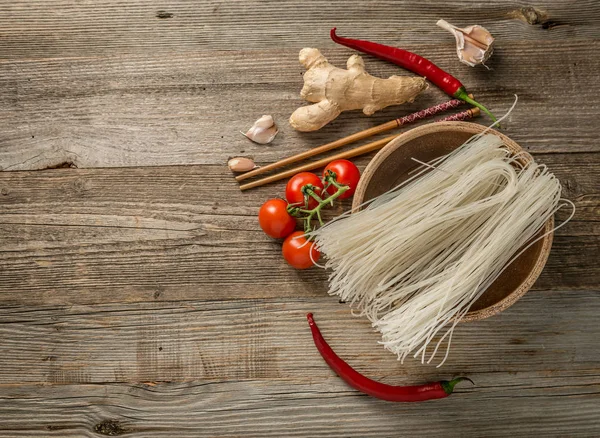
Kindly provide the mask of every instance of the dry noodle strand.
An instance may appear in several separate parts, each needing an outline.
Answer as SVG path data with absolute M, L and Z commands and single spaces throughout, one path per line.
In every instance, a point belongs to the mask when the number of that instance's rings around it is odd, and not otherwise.
M 544 165 L 538 165 L 527 152 L 512 155 L 497 135 L 481 134 L 474 137 L 448 155 L 424 164 L 405 182 L 361 206 L 362 210 L 340 216 L 310 234 L 318 248 L 327 258 L 325 267 L 331 270 L 329 278 L 329 293 L 347 301 L 359 314 L 367 317 L 382 336 L 382 344 L 402 361 L 411 353 L 429 363 L 447 337 L 446 352 L 441 364 L 447 359 L 454 328 L 471 306 L 517 256 L 543 236 L 533 239 L 558 209 L 562 207 L 560 182 Z M 426 350 L 433 341 L 435 345 L 430 355 Z

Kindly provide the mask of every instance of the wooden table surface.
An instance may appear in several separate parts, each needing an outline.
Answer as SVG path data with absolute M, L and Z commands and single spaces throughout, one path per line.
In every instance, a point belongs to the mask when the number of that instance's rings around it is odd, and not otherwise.
M 148 437 L 281 436 L 329 437 L 336 436 L 600 436 L 600 269 L 600 133 L 599 38 L 600 4 L 596 1 L 542 0 L 533 4 L 511 1 L 285 1 L 96 1 L 0 0 L 0 318 L 0 437 L 118 435 Z M 328 32 L 333 25 L 341 34 L 400 45 L 425 56 L 462 79 L 471 91 L 497 114 L 504 114 L 518 94 L 518 105 L 505 124 L 505 132 L 553 170 L 578 208 L 574 220 L 557 232 L 549 262 L 533 290 L 507 311 L 490 319 L 458 326 L 448 362 L 440 369 L 411 360 L 402 365 L 376 342 L 380 339 L 365 320 L 351 316 L 348 306 L 327 295 L 326 273 L 318 269 L 298 273 L 282 261 L 279 244 L 261 233 L 255 215 L 266 198 L 282 195 L 283 182 L 241 194 L 225 164 L 229 156 L 245 155 L 267 163 L 447 99 L 433 86 L 412 104 L 386 109 L 369 118 L 357 111 L 346 113 L 319 132 L 302 134 L 291 129 L 286 119 L 301 104 L 302 68 L 297 59 L 301 47 L 318 47 L 336 65 L 343 66 L 351 51 L 330 42 Z M 359 371 L 390 384 L 408 384 L 468 374 L 477 386 L 461 385 L 452 398 L 420 404 L 391 404 L 367 397 L 346 386 L 325 364 L 314 348 L 304 315 L 313 310 L 332 346 Z M 457 25 L 485 25 L 498 40 L 489 70 L 459 64 L 451 35 L 434 26 L 439 17 Z M 254 145 L 239 134 L 262 114 L 273 114 L 282 131 L 270 146 Z M 367 68 L 373 75 L 410 74 L 371 57 L 365 57 Z M 364 167 L 370 156 L 356 161 Z

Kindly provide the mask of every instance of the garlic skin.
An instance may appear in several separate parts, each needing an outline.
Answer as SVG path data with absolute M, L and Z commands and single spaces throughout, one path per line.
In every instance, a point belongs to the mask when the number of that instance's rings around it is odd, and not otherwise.
M 472 67 L 479 64 L 485 65 L 485 63 L 489 58 L 493 52 L 493 47 L 494 39 L 490 32 L 482 26 L 476 25 L 469 26 L 465 28 L 459 28 L 450 24 L 444 20 L 439 20 L 436 25 L 450 32 L 454 35 L 456 41 L 458 58 L 461 62 Z
M 253 160 L 249 158 L 243 157 L 237 157 L 231 158 L 228 162 L 228 166 L 231 171 L 236 172 L 246 172 L 252 170 L 257 167 Z
M 270 143 L 274 139 L 278 132 L 277 126 L 276 126 L 272 116 L 270 115 L 264 115 L 258 119 L 248 131 L 244 134 L 247 138 L 256 143 L 261 144 L 266 144 Z

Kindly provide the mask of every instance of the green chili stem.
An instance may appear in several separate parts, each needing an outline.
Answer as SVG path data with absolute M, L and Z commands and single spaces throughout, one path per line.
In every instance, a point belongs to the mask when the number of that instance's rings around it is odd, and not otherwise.
M 459 377 L 449 381 L 441 381 L 440 383 L 443 389 L 448 395 L 452 394 L 453 391 L 456 384 L 462 381 L 468 381 L 472 384 L 474 385 L 474 382 L 470 379 L 466 377 Z
M 470 97 L 464 87 L 461 87 L 455 92 L 453 96 L 470 104 L 478 108 L 484 112 L 495 122 L 497 122 L 496 118 L 487 108 Z

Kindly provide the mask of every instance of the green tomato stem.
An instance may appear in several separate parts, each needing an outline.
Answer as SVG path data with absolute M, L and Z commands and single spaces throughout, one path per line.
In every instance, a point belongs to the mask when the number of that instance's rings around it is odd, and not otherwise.
M 298 210 L 301 212 L 308 215 L 305 218 L 305 233 L 312 231 L 311 222 L 315 215 L 316 215 L 321 225 L 323 225 L 323 221 L 321 217 L 321 210 L 325 205 L 329 204 L 333 205 L 333 201 L 336 199 L 349 189 L 351 187 L 344 185 L 334 184 L 334 186 L 339 189 L 332 195 L 324 199 L 319 198 L 320 200 L 318 205 L 314 209 L 310 210 Z
M 322 226 L 324 223 L 321 216 L 320 210 L 317 210 L 317 217 L 320 224 Z
M 311 185 L 307 185 L 302 188 L 302 190 L 305 194 L 305 208 L 308 208 L 309 202 L 309 196 L 315 199 L 319 203 L 323 202 L 322 198 L 315 192 L 315 186 Z
M 333 194 L 324 199 L 315 192 L 316 187 L 310 184 L 303 187 L 301 191 L 305 194 L 303 209 L 299 205 L 300 203 L 288 205 L 287 210 L 289 214 L 295 217 L 302 218 L 304 222 L 304 229 L 306 233 L 312 231 L 312 221 L 316 215 L 320 225 L 324 224 L 321 214 L 321 210 L 324 206 L 329 205 L 333 206 L 333 201 L 339 197 L 345 192 L 351 188 L 346 185 L 339 184 L 336 179 L 336 174 L 329 170 L 327 174 L 324 178 L 325 183 L 324 188 L 321 192 L 321 195 L 326 194 L 328 186 L 333 186 L 338 190 Z M 318 205 L 312 209 L 307 208 L 311 197 L 317 201 Z

